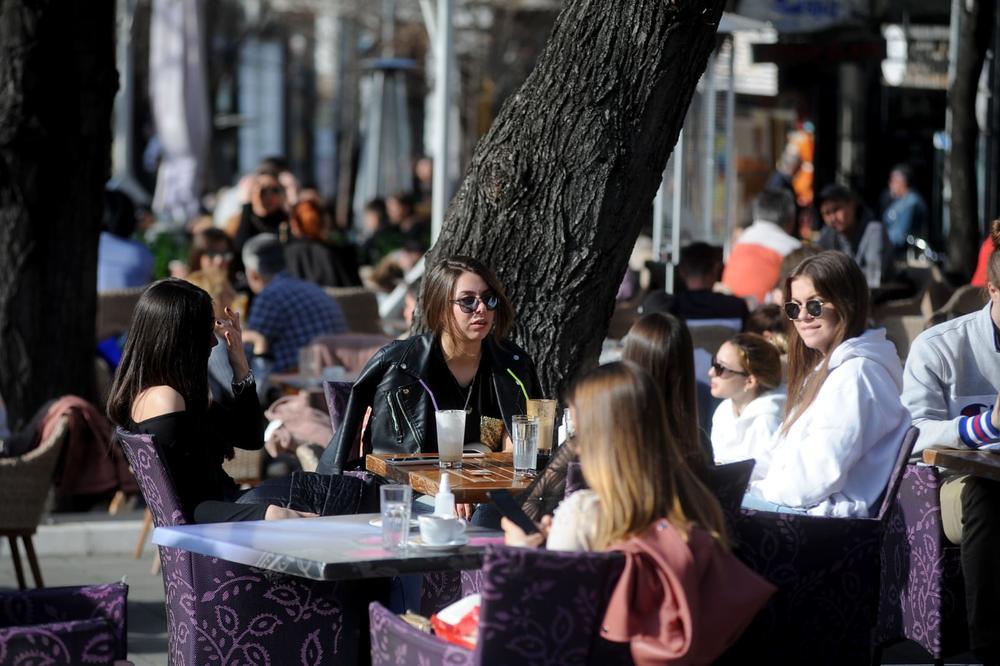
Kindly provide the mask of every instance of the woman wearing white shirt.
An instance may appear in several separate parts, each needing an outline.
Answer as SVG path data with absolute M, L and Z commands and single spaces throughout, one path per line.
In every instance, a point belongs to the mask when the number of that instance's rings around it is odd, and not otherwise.
M 776 436 L 766 476 L 753 482 L 743 504 L 745 508 L 846 517 L 866 517 L 885 489 L 905 433 L 910 424 L 910 415 L 901 402 L 902 368 L 894 346 L 886 339 L 884 330 L 865 330 L 869 309 L 869 294 L 863 273 L 850 257 L 837 251 L 827 251 L 802 261 L 785 282 L 785 313 L 794 323 L 789 339 L 789 378 L 785 421 Z
M 716 463 L 726 463 L 752 458 L 756 461 L 753 478 L 763 478 L 767 469 L 774 434 L 781 425 L 785 403 L 785 394 L 781 388 L 782 370 L 780 354 L 776 347 L 762 336 L 750 332 L 735 336 L 722 344 L 712 362 L 709 373 L 712 396 L 724 400 L 715 410 L 712 422 L 711 440 Z

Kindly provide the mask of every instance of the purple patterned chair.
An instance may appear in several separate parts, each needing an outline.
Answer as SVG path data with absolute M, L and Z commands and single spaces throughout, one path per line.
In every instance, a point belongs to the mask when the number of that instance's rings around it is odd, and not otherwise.
M 567 664 L 606 663 L 608 644 L 599 637 L 599 627 L 609 597 L 625 561 L 620 553 L 571 553 L 488 545 L 485 555 L 479 640 L 474 652 L 451 644 L 407 625 L 378 603 L 370 606 L 372 666 L 394 666 L 400 664 Z
M 873 644 L 872 630 L 875 625 L 879 600 L 880 549 L 890 521 L 890 516 L 918 431 L 911 427 L 904 437 L 886 488 L 874 517 L 863 519 L 830 518 L 796 514 L 783 514 L 743 510 L 735 522 L 734 549 L 737 555 L 754 570 L 780 589 L 727 656 L 737 663 L 750 658 L 767 663 L 868 664 L 872 656 Z
M 323 386 L 333 433 L 336 433 L 343 418 L 353 385 L 352 382 L 323 381 Z
M 263 570 L 174 548 L 160 547 L 168 626 L 168 654 L 173 666 L 192 666 L 205 663 L 306 664 L 336 663 L 345 664 L 366 663 L 368 658 L 367 604 L 374 599 L 386 599 L 384 580 L 321 582 Z M 189 524 L 191 519 L 183 512 L 171 479 L 151 436 L 129 433 L 118 428 L 116 434 L 133 469 L 156 526 Z
M 74 587 L 62 587 L 25 591 L 0 591 L 0 664 L 108 664 L 127 657 L 126 604 L 128 587 L 122 583 Z
M 958 654 L 969 649 L 964 590 L 959 547 L 949 543 L 943 534 L 939 493 L 941 481 L 937 468 L 910 464 L 907 468 L 892 512 L 882 548 L 882 576 L 878 623 L 875 630 L 875 644 L 880 647 L 905 639 L 918 643 L 940 664 L 946 655 Z

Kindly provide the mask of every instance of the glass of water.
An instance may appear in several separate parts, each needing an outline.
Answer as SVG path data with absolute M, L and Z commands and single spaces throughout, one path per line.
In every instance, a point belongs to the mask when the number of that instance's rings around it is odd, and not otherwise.
M 464 444 L 466 412 L 462 410 L 436 410 L 435 417 L 439 459 L 439 468 L 461 469 Z
M 512 418 L 512 431 L 514 468 L 516 476 L 534 476 L 536 467 L 539 435 L 539 420 L 537 416 L 515 415 Z
M 407 485 L 382 485 L 380 490 L 382 525 L 382 536 L 383 548 L 387 550 L 405 550 L 409 535 L 412 492 L 411 487 Z

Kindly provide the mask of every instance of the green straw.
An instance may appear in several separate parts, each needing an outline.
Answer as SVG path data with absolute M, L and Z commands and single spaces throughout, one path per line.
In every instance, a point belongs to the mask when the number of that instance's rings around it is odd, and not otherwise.
M 530 399 L 523 383 L 511 369 L 507 368 L 507 371 L 515 381 L 521 389 L 525 398 L 526 402 Z

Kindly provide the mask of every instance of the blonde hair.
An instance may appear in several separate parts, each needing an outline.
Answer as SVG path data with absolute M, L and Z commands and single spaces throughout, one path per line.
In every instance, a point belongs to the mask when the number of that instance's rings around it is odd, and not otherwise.
M 594 547 L 606 548 L 630 536 L 641 533 L 656 521 L 665 518 L 684 535 L 688 534 L 692 523 L 697 524 L 726 546 L 724 518 L 719 503 L 687 463 L 676 438 L 667 426 L 661 391 L 651 376 L 632 362 L 616 362 L 596 368 L 581 379 L 574 388 L 571 399 L 578 423 L 576 428 L 582 471 L 589 486 L 598 495 L 601 513 Z

